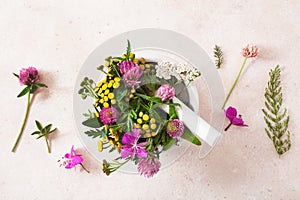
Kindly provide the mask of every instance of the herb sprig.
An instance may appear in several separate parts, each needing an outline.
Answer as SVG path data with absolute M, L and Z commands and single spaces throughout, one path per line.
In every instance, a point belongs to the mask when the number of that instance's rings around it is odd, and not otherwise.
M 48 153 L 51 153 L 51 150 L 49 142 L 49 135 L 55 131 L 56 131 L 56 128 L 55 128 L 52 130 L 51 131 L 52 124 L 49 124 L 46 126 L 44 128 L 40 122 L 36 120 L 35 122 L 38 129 L 38 130 L 32 133 L 31 135 L 37 135 L 39 136 L 35 139 L 39 139 L 43 137 L 44 137 L 47 145 Z
M 214 56 L 216 60 L 215 59 L 215 64 L 218 70 L 220 68 L 223 63 L 223 53 L 221 49 L 218 45 L 215 45 L 214 50 Z
M 287 109 L 282 107 L 282 103 L 283 99 L 281 90 L 282 90 L 280 78 L 281 72 L 279 65 L 277 65 L 273 70 L 271 69 L 269 73 L 270 80 L 269 81 L 266 89 L 265 90 L 265 109 L 261 109 L 264 115 L 264 119 L 268 127 L 264 129 L 270 139 L 273 141 L 273 144 L 279 156 L 280 156 L 289 150 L 291 146 L 290 133 L 288 129 L 289 121 L 289 115 L 287 115 Z

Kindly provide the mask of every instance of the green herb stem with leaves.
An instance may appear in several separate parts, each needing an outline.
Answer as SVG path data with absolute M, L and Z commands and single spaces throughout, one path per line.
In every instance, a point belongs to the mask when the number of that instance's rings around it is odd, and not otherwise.
M 21 85 L 26 85 L 26 87 L 19 93 L 17 97 L 19 98 L 26 95 L 27 93 L 27 103 L 24 118 L 18 135 L 13 147 L 11 151 L 15 152 L 24 131 L 25 125 L 26 124 L 31 103 L 31 93 L 33 97 L 35 92 L 39 87 L 43 87 L 47 88 L 47 85 L 46 85 L 42 83 L 38 83 L 39 79 L 39 77 L 37 69 L 33 67 L 28 67 L 30 68 L 24 68 L 20 70 L 20 74 L 19 75 L 14 73 L 12 74 L 18 78 Z
M 214 56 L 216 60 L 215 59 L 215 64 L 217 68 L 217 69 L 221 68 L 221 66 L 223 63 L 223 53 L 221 49 L 218 45 L 215 45 L 214 48 Z
M 278 65 L 268 73 L 270 78 L 267 87 L 265 90 L 265 107 L 262 111 L 264 115 L 264 119 L 268 128 L 264 128 L 268 136 L 272 141 L 278 155 L 280 156 L 289 150 L 291 146 L 290 133 L 288 129 L 289 123 L 289 115 L 287 115 L 287 109 L 282 107 L 282 103 L 283 99 L 281 89 L 282 91 L 281 82 L 281 71 L 279 65 Z
M 56 131 L 56 128 L 55 128 L 52 130 L 51 131 L 52 124 L 49 124 L 46 126 L 44 128 L 40 122 L 36 120 L 35 122 L 38 129 L 38 130 L 32 133 L 31 135 L 37 135 L 39 136 L 35 139 L 39 139 L 43 137 L 44 137 L 47 145 L 48 153 L 51 153 L 51 148 L 49 143 L 50 143 L 49 139 L 49 135 L 55 131 Z

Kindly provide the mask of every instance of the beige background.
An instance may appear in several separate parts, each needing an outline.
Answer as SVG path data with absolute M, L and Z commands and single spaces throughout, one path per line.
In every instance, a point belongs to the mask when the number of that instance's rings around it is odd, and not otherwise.
M 299 18 L 300 4 L 298 0 L 234 1 L 189 0 L 181 1 L 90 1 L 86 4 L 81 1 L 19 1 L 1 0 L 0 5 L 0 68 L 1 72 L 0 159 L 0 199 L 160 199 L 300 199 L 300 152 L 299 119 L 297 101 L 300 97 L 299 88 L 299 66 L 300 28 Z M 85 166 L 91 170 L 92 174 L 59 168 L 57 161 L 73 144 L 78 148 L 82 147 L 77 135 L 73 119 L 72 102 L 73 89 L 78 71 L 90 52 L 105 40 L 122 32 L 144 27 L 163 28 L 173 30 L 186 35 L 202 46 L 213 59 L 212 49 L 215 44 L 221 45 L 225 54 L 225 64 L 219 72 L 224 84 L 225 91 L 228 91 L 242 62 L 241 49 L 246 43 L 256 43 L 260 49 L 260 56 L 254 61 L 248 63 L 240 81 L 230 100 L 230 104 L 235 105 L 245 120 L 250 126 L 246 128 L 233 127 L 225 133 L 223 139 L 210 155 L 203 160 L 198 159 L 198 149 L 192 146 L 176 163 L 162 171 L 153 179 L 146 180 L 142 177 L 118 173 L 112 174 L 109 178 L 102 174 L 100 164 L 93 160 L 85 150 L 81 148 L 81 153 L 86 157 Z M 284 105 L 288 108 L 291 119 L 290 126 L 292 145 L 291 151 L 279 159 L 270 141 L 265 134 L 261 110 L 264 101 L 263 94 L 268 78 L 268 71 L 278 64 L 282 65 L 282 79 L 284 98 Z M 50 86 L 48 90 L 40 91 L 36 96 L 21 144 L 15 154 L 10 152 L 23 118 L 26 98 L 19 99 L 15 98 L 21 88 L 12 73 L 31 65 L 39 68 L 44 82 Z M 29 134 L 35 130 L 34 123 L 35 118 L 45 123 L 53 123 L 59 130 L 52 139 L 53 154 L 47 155 L 44 140 L 37 141 Z

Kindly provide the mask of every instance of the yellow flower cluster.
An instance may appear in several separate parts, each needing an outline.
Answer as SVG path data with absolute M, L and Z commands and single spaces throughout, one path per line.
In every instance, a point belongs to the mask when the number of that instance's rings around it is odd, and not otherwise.
M 116 149 L 119 154 L 120 152 L 120 148 L 122 145 L 120 141 L 120 138 L 119 133 L 123 133 L 122 132 L 121 130 L 117 131 L 111 128 L 109 128 L 109 132 L 108 132 L 107 136 L 98 141 L 98 150 L 100 153 L 103 149 L 103 143 L 105 143 L 109 142 L 112 147 Z M 105 128 L 106 129 L 108 129 L 106 125 Z
M 98 106 L 100 103 L 100 108 L 101 106 L 106 108 L 117 103 L 115 97 L 115 93 L 114 95 L 113 90 L 119 88 L 120 86 L 120 80 L 122 80 L 118 77 L 113 77 L 107 76 L 105 79 L 98 83 L 94 90 L 98 95 L 99 97 L 95 103 L 95 106 Z
M 134 122 L 134 127 L 138 129 L 140 129 L 140 134 L 141 132 L 142 137 L 146 138 L 154 136 L 157 134 L 157 126 L 155 118 L 150 118 L 148 114 L 144 114 L 143 112 L 139 112 L 138 118 L 137 119 L 135 124 Z

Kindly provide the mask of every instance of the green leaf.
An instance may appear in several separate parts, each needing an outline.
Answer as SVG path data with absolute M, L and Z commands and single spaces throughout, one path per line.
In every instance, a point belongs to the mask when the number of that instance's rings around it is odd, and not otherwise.
M 98 117 L 94 117 L 96 118 L 92 118 L 85 120 L 87 121 L 82 122 L 83 125 L 93 128 L 99 128 L 103 126 L 103 125 L 100 121 Z
M 55 128 L 48 133 L 49 134 L 57 130 L 57 128 Z
M 34 85 L 31 85 L 30 89 L 30 93 L 34 93 L 38 88 L 38 85 L 37 87 L 34 83 Z
M 104 135 L 105 134 L 104 129 L 99 130 L 101 129 L 96 129 L 94 130 L 90 130 L 85 132 L 85 134 L 86 134 L 90 137 L 94 138 L 98 137 L 102 138 Z
M 171 139 L 167 141 L 163 148 L 164 152 L 165 151 L 172 147 L 177 141 L 177 139 L 175 139 L 171 138 Z
M 178 115 L 176 109 L 174 105 L 169 105 L 169 113 L 170 119 L 169 117 L 170 120 L 174 119 L 178 119 Z
M 131 45 L 129 40 L 127 40 L 127 45 L 126 58 L 129 59 L 131 51 Z
M 45 136 L 46 135 L 42 134 L 35 139 L 39 139 Z
M 36 131 L 32 133 L 30 134 L 32 135 L 40 134 L 40 131 Z
M 125 97 L 127 93 L 127 89 L 125 89 L 120 92 L 122 93 L 117 94 L 116 97 L 116 101 L 119 102 Z
M 35 83 L 35 85 L 39 87 L 43 87 L 47 88 L 49 87 L 45 84 L 41 83 Z
M 31 87 L 29 86 L 26 87 L 19 93 L 17 97 L 18 97 L 18 98 L 23 96 L 29 92 L 30 92 Z
M 51 128 L 52 124 L 47 125 L 45 128 L 44 128 L 46 133 L 49 133 Z
M 185 126 L 185 129 L 183 135 L 180 137 L 188 141 L 193 143 L 194 144 L 199 146 L 200 144 L 201 146 L 201 141 Z
M 146 95 L 138 93 L 136 93 L 136 95 L 141 97 L 149 101 L 157 103 L 163 103 L 162 99 L 158 97 L 150 97 Z
M 290 133 L 288 130 L 289 121 L 289 117 L 287 114 L 287 109 L 282 107 L 282 103 L 283 99 L 281 91 L 282 87 L 280 86 L 281 82 L 280 80 L 281 72 L 278 64 L 275 68 L 270 70 L 269 75 L 269 81 L 265 90 L 265 95 L 264 93 L 265 101 L 265 108 L 261 109 L 264 115 L 264 119 L 267 126 L 265 129 L 266 134 L 272 141 L 276 151 L 279 156 L 280 156 L 290 149 L 291 145 L 290 137 Z
M 18 79 L 19 77 L 19 75 L 15 73 L 12 74 L 17 77 Z
M 40 122 L 36 120 L 35 121 L 36 125 L 39 131 L 40 129 L 40 132 L 43 128 Z

